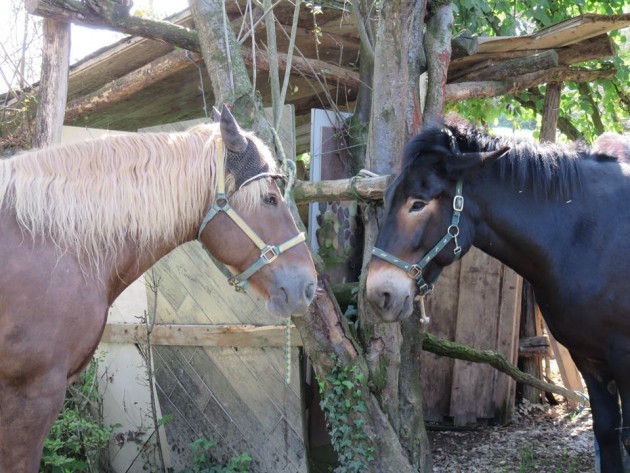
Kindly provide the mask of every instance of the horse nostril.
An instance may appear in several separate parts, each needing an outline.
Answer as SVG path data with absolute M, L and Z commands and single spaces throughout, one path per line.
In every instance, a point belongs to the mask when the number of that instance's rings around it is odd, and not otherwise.
M 281 287 L 280 290 L 282 294 L 283 294 L 285 299 L 285 303 L 288 304 L 289 302 L 289 294 L 286 288 L 285 287 Z
M 315 283 L 311 283 L 306 286 L 304 295 L 305 295 L 306 300 L 311 301 L 314 296 L 316 287 Z
M 386 309 L 390 306 L 391 300 L 391 295 L 388 291 L 383 291 L 381 295 L 382 295 L 381 299 L 382 305 L 381 303 L 381 308 Z

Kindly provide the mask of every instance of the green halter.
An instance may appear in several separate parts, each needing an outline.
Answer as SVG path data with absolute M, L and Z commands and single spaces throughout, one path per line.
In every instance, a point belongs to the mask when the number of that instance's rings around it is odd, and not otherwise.
M 464 199 L 462 194 L 463 182 L 460 178 L 456 185 L 456 193 L 453 199 L 453 213 L 451 223 L 442 239 L 416 264 L 410 264 L 378 248 L 373 247 L 372 254 L 392 264 L 405 271 L 409 277 L 415 280 L 421 296 L 425 296 L 430 294 L 434 287 L 433 283 L 428 283 L 425 281 L 422 273 L 431 260 L 437 256 L 451 240 L 455 239 L 455 245 L 454 252 L 456 259 L 460 257 L 462 249 L 459 245 L 457 238 L 460 232 L 459 225 L 460 216 L 464 206 Z
M 218 160 L 218 171 L 217 194 L 213 203 L 201 223 L 197 235 L 198 240 L 207 224 L 220 212 L 224 212 L 250 239 L 257 247 L 260 251 L 260 257 L 241 273 L 237 275 L 233 275 L 228 269 L 220 266 L 221 271 L 227 276 L 230 285 L 234 286 L 237 292 L 245 292 L 248 285 L 248 279 L 256 272 L 272 262 L 283 253 L 300 243 L 305 241 L 305 236 L 303 232 L 278 245 L 267 245 L 256 233 L 238 214 L 230 205 L 225 190 L 224 160 Z M 267 176 L 266 172 L 249 179 L 247 182 Z

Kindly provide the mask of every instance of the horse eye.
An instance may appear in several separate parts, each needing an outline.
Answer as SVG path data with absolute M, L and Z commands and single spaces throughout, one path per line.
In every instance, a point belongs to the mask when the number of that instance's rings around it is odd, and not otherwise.
M 412 212 L 416 212 L 421 210 L 427 205 L 423 202 L 418 200 L 415 200 L 412 204 L 409 210 L 410 214 Z
M 268 205 L 270 205 L 277 206 L 278 202 L 278 201 L 277 197 L 273 194 L 268 194 L 263 197 L 263 202 Z

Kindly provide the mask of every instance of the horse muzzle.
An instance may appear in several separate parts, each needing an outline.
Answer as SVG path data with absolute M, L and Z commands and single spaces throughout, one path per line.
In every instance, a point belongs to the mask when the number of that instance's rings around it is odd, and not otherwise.
M 274 314 L 280 317 L 299 316 L 304 316 L 315 296 L 317 286 L 317 282 L 316 278 L 308 268 L 293 268 L 289 271 L 279 271 L 277 275 L 274 275 L 274 282 L 271 287 L 269 293 L 269 297 L 267 301 L 267 309 Z
M 416 290 L 414 280 L 408 277 L 404 272 L 393 266 L 387 266 L 384 264 L 377 264 L 370 268 L 366 283 L 366 293 L 367 301 L 380 316 L 383 322 L 395 322 L 406 318 L 410 316 L 413 310 L 413 303 Z

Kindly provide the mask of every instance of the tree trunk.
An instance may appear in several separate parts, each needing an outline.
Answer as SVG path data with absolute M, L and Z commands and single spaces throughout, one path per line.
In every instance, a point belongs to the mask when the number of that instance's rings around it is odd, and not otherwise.
M 425 2 L 392 1 L 384 2 L 377 30 L 374 53 L 374 69 L 371 117 L 367 145 L 366 167 L 382 175 L 398 172 L 404 144 L 408 138 L 419 131 L 422 120 L 418 82 L 421 71 L 425 68 L 423 44 L 423 27 Z M 364 210 L 365 234 L 365 254 L 359 294 L 359 310 L 361 322 L 361 335 L 374 385 L 374 392 L 396 430 L 409 460 L 419 472 L 431 471 L 430 450 L 424 427 L 417 355 L 419 348 L 417 333 L 406 334 L 407 325 L 381 323 L 379 317 L 364 303 L 366 270 L 378 230 L 379 209 L 368 205 Z
M 425 50 L 427 58 L 428 76 L 428 90 L 424 112 L 425 117 L 439 117 L 443 115 L 446 95 L 446 88 L 447 76 L 451 53 L 451 33 L 453 22 L 452 4 L 448 2 L 442 2 L 431 0 L 429 4 L 430 17 L 427 23 L 427 29 L 425 41 Z
M 33 146 L 40 148 L 52 144 L 60 142 L 67 96 L 70 46 L 70 24 L 51 19 L 44 19 L 43 42 L 42 71 L 39 89 L 40 93 L 36 119 L 36 129 Z
M 261 107 L 256 99 L 243 56 L 240 51 L 240 46 L 230 25 L 225 9 L 225 4 L 223 0 L 189 0 L 192 15 L 199 35 L 199 41 L 207 71 L 210 77 L 216 104 L 229 104 L 233 113 L 243 128 L 255 131 L 266 142 L 271 143 L 268 125 Z

